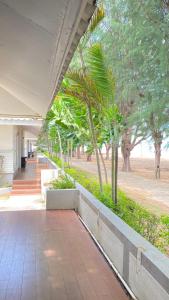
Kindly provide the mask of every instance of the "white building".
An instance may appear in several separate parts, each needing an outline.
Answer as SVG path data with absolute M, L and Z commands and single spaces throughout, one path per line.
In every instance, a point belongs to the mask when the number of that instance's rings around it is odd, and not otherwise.
M 42 123 L 42 119 L 48 110 L 54 98 L 78 43 L 82 35 L 85 31 L 95 8 L 95 1 L 91 0 L 35 0 L 31 1 L 23 0 L 4 0 L 0 2 L 0 171 L 1 181 L 11 181 L 21 164 L 21 157 L 26 156 L 31 147 L 31 143 L 34 141 Z

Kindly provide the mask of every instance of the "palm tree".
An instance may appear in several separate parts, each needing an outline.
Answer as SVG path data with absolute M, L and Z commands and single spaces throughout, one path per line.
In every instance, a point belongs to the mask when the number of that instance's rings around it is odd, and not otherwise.
M 103 6 L 99 6 L 96 11 L 90 22 L 87 32 L 82 38 L 80 42 L 78 47 L 78 51 L 79 55 L 81 68 L 73 70 L 69 70 L 66 77 L 70 79 L 70 86 L 65 89 L 65 93 L 66 93 L 80 99 L 84 104 L 85 102 L 87 108 L 93 146 L 95 150 L 98 172 L 100 187 L 100 191 L 103 191 L 101 170 L 99 156 L 99 150 L 98 150 L 96 134 L 94 125 L 93 120 L 92 112 L 93 108 L 103 111 L 107 109 L 109 110 L 113 109 L 114 92 L 115 88 L 114 79 L 110 71 L 106 66 L 102 49 L 100 45 L 94 44 L 89 48 L 85 47 L 90 44 L 90 40 L 91 34 L 102 20 L 105 14 Z M 112 197 L 116 203 L 117 201 L 117 151 L 118 147 L 114 145 L 114 137 L 112 134 L 112 121 L 111 119 L 109 124 L 111 136 L 112 144 Z M 87 59 L 83 57 L 85 50 L 87 53 Z
M 117 182 L 118 160 L 118 149 L 119 133 L 121 121 L 121 116 L 118 109 L 117 105 L 115 105 L 114 101 L 115 81 L 111 71 L 110 71 L 105 62 L 104 55 L 100 44 L 93 44 L 88 50 L 88 55 L 86 61 L 86 67 L 85 72 L 82 70 L 73 71 L 69 70 L 66 77 L 70 80 L 69 83 L 70 83 L 69 87 L 65 92 L 76 97 L 86 104 L 88 112 L 90 128 L 91 129 L 92 139 L 93 146 L 95 150 L 100 186 L 100 190 L 103 191 L 102 184 L 102 177 L 100 164 L 99 157 L 99 151 L 97 143 L 97 137 L 94 126 L 92 113 L 94 109 L 98 110 L 104 117 L 102 122 L 107 122 L 107 129 L 109 132 L 111 137 L 112 153 L 112 200 L 117 204 Z M 103 123 L 103 128 L 105 125 Z
M 113 97 L 112 96 L 114 92 L 114 81 L 111 72 L 107 68 L 105 63 L 102 48 L 98 43 L 89 48 L 88 53 L 87 66 L 85 70 L 81 69 L 81 70 L 74 71 L 69 70 L 66 75 L 69 80 L 70 85 L 63 88 L 64 93 L 69 95 L 75 97 L 85 104 L 87 108 L 93 146 L 95 151 L 97 164 L 100 187 L 100 191 L 103 192 L 103 187 L 101 169 L 96 135 L 92 112 L 93 108 L 103 113 L 108 104 Z
M 101 170 L 98 151 L 97 142 L 94 124 L 93 122 L 92 109 L 93 107 L 99 109 L 100 104 L 103 100 L 101 96 L 98 92 L 96 87 L 89 75 L 85 75 L 80 71 L 69 71 L 67 74 L 67 79 L 68 77 L 70 81 L 70 85 L 63 88 L 63 92 L 68 95 L 76 98 L 86 105 L 91 133 L 93 146 L 95 150 L 97 163 L 99 180 L 100 185 L 100 189 L 101 193 L 103 191 L 103 187 Z
M 116 205 L 117 203 L 117 184 L 118 162 L 118 156 L 119 134 L 121 125 L 122 117 L 117 106 L 114 102 L 115 81 L 112 73 L 107 66 L 105 62 L 103 52 L 98 44 L 96 44 L 89 49 L 90 54 L 88 64 L 89 62 L 89 67 L 91 75 L 99 91 L 104 98 L 104 113 L 106 118 L 108 122 L 109 131 L 111 136 L 112 160 L 112 199 Z

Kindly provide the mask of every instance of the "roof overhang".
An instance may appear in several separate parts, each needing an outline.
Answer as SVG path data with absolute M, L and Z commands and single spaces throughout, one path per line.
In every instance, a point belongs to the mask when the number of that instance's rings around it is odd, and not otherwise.
M 95 1 L 91 0 L 35 0 L 31 1 L 25 0 L 0 0 L 0 116 L 11 117 L 33 117 L 38 118 L 45 115 L 59 88 L 60 84 L 67 69 L 74 52 L 81 37 L 86 30 L 87 26 L 95 8 Z
M 43 124 L 43 120 L 41 119 L 34 118 L 36 119 L 30 118 L 8 118 L 0 117 L 0 125 L 4 125 L 21 126 L 28 126 L 41 127 Z

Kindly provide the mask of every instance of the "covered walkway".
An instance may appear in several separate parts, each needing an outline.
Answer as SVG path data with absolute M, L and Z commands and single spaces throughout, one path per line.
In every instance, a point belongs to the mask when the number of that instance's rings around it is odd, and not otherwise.
M 41 300 L 84 299 L 89 300 L 100 299 L 123 300 L 128 299 L 123 289 L 101 254 L 79 220 L 74 211 L 47 211 L 28 211 L 6 212 L 0 212 L 0 300 Z
M 128 298 L 124 290 L 111 269 L 87 232 L 74 211 L 46 211 L 44 205 L 38 208 L 32 205 L 32 200 L 35 195 L 29 195 L 26 201 L 26 206 L 20 203 L 25 201 L 24 195 L 12 196 L 7 208 L 1 209 L 0 216 L 0 300 L 41 300 L 84 299 L 88 300 L 101 299 L 126 300 Z M 30 169 L 35 170 L 39 169 L 35 162 L 29 163 L 26 170 L 18 175 L 21 180 L 21 178 L 31 179 L 27 174 L 31 175 Z M 10 207 L 15 198 L 15 203 L 19 202 L 21 206 Z M 30 200 L 30 210 L 28 210 L 28 204 Z

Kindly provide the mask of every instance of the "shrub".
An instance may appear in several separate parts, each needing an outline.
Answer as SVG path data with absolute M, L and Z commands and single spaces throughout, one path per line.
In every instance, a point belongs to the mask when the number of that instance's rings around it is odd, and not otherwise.
M 53 186 L 50 188 L 57 189 L 74 189 L 75 187 L 75 183 L 73 182 L 72 181 L 67 175 L 60 175 L 59 177 L 51 182 L 51 186 Z
M 95 177 L 86 172 L 80 170 L 75 168 L 68 168 L 65 163 L 66 172 L 94 195 L 98 199 L 105 205 L 109 208 L 130 226 L 150 242 L 161 250 L 165 253 L 169 253 L 169 216 L 158 217 L 131 199 L 127 197 L 125 193 L 119 190 L 118 191 L 118 202 L 116 206 L 111 198 L 111 184 L 104 184 L 104 191 L 102 194 L 100 193 L 99 184 Z M 53 160 L 57 165 L 61 166 L 61 162 L 59 158 L 54 157 Z

